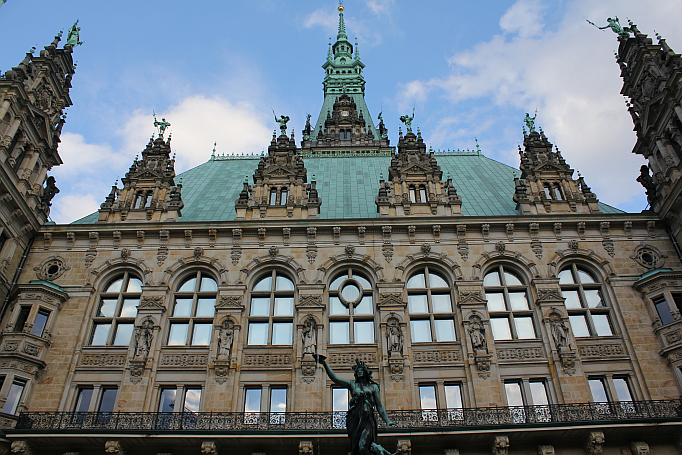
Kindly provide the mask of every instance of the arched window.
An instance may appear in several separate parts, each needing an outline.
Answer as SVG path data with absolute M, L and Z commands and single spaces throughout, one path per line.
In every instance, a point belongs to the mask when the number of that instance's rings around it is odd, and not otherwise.
M 209 346 L 211 338 L 217 293 L 218 289 L 216 281 L 203 271 L 196 271 L 182 281 L 175 291 L 173 308 L 170 319 L 170 327 L 168 341 L 168 345 L 188 345 Z
M 410 186 L 408 190 L 409 194 L 409 198 L 411 203 L 416 203 L 416 193 L 415 188 L 414 186 Z
M 270 198 L 269 205 L 273 206 L 277 204 L 277 190 L 276 188 L 272 188 L 270 191 Z
M 564 199 L 563 198 L 560 184 L 559 183 L 555 183 L 554 186 L 554 193 L 555 199 L 559 201 Z
M 291 345 L 293 338 L 293 323 L 295 286 L 292 280 L 280 272 L 273 270 L 258 280 L 252 288 L 249 314 L 248 345 Z
M 286 187 L 283 187 L 281 190 L 280 201 L 280 205 L 286 205 L 288 196 L 288 192 Z
M 551 185 L 548 183 L 546 183 L 542 186 L 544 186 L 544 190 L 546 198 L 551 200 L 552 198 L 552 192 Z
M 527 339 L 536 338 L 533 319 L 533 313 L 529 306 L 528 289 L 521 276 L 506 266 L 499 265 L 492 268 L 485 276 L 483 282 L 493 336 L 494 340 Z
M 329 285 L 329 327 L 330 344 L 362 344 L 375 342 L 374 331 L 374 316 L 373 289 L 369 280 L 363 275 L 350 267 L 339 273 Z
M 419 189 L 420 198 L 420 202 L 425 203 L 429 202 L 428 201 L 425 185 L 421 185 Z
M 142 281 L 131 273 L 125 272 L 109 282 L 100 294 L 99 301 L 90 338 L 90 345 L 97 346 L 107 345 L 122 346 L 129 346 L 132 337 L 137 310 L 140 300 Z
M 600 281 L 591 273 L 575 264 L 570 264 L 561 270 L 558 275 L 562 294 L 565 299 L 565 305 L 568 311 L 571 328 L 575 337 L 606 336 L 612 336 L 613 332 L 609 317 L 609 308 L 604 297 Z
M 451 341 L 456 341 L 453 307 L 451 297 L 451 289 L 444 277 L 426 267 L 424 269 L 413 274 L 408 280 L 406 285 L 408 294 L 408 309 L 410 316 L 410 325 L 412 342 Z

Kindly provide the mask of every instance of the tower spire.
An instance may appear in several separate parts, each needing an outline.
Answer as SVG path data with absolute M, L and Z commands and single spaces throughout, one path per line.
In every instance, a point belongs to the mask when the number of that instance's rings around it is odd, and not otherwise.
M 340 0 L 338 8 L 339 14 L 339 23 L 338 28 L 337 41 L 343 40 L 347 40 L 348 39 L 345 28 L 345 25 L 343 13 L 344 9 L 343 2 L 341 1 Z

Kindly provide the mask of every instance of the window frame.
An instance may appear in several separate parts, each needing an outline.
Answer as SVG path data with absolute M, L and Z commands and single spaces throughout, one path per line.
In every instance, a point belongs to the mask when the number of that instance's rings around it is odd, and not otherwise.
M 532 296 L 527 282 L 526 275 L 511 265 L 504 263 L 498 263 L 488 268 L 483 277 L 483 285 L 486 301 L 486 307 L 488 314 L 494 342 L 505 341 L 536 340 L 540 337 L 538 334 L 538 326 L 534 309 Z M 516 319 L 530 318 L 534 334 L 534 337 L 520 337 Z M 510 338 L 497 338 L 495 328 L 494 320 L 505 320 L 510 334 Z M 513 304 L 509 294 L 515 295 L 524 293 L 527 309 L 513 309 Z M 505 310 L 491 310 L 490 295 L 502 295 L 503 302 L 505 306 Z M 485 278 L 494 272 L 497 273 L 499 285 L 485 285 Z M 507 284 L 507 279 L 506 274 L 514 276 L 521 284 Z
M 172 304 L 171 311 L 168 317 L 168 334 L 166 338 L 166 346 L 187 346 L 205 348 L 210 347 L 213 334 L 214 319 L 216 314 L 216 307 L 218 292 L 218 281 L 213 274 L 202 269 L 197 269 L 192 273 L 184 275 L 182 279 L 178 281 L 172 296 Z M 200 300 L 209 300 L 213 298 L 213 314 L 210 316 L 197 316 Z M 208 342 L 205 344 L 199 344 L 195 343 L 195 328 L 201 325 L 208 326 Z M 185 343 L 171 343 L 171 337 L 173 334 L 173 327 L 186 326 Z M 191 299 L 192 301 L 189 310 L 189 315 L 174 315 L 179 299 L 185 301 Z M 201 287 L 203 278 L 210 278 L 215 284 L 216 290 L 201 291 Z M 181 291 L 183 286 L 193 278 L 195 282 L 193 291 Z
M 248 326 L 246 346 L 292 346 L 294 335 L 294 320 L 297 289 L 296 282 L 289 273 L 284 272 L 280 269 L 274 268 L 265 273 L 261 273 L 256 280 L 254 280 L 250 290 L 248 314 Z M 275 324 L 288 324 L 291 334 L 291 340 L 285 344 L 273 344 L 275 328 Z M 252 331 L 255 327 L 255 324 L 267 324 L 266 344 L 252 342 Z M 254 307 L 254 298 L 259 299 L 269 298 L 268 315 L 253 315 Z M 283 315 L 279 315 L 275 314 L 277 307 L 277 299 L 286 299 L 290 297 L 292 301 L 291 308 L 291 314 Z M 277 278 L 282 277 L 291 282 L 293 289 L 289 289 L 277 290 Z M 270 288 L 268 291 L 262 290 L 256 290 L 257 285 L 269 277 L 270 279 Z
M 92 319 L 92 327 L 88 341 L 88 346 L 97 347 L 125 347 L 129 346 L 132 339 L 142 291 L 141 287 L 145 285 L 143 279 L 134 271 L 125 270 L 121 273 L 115 275 L 105 283 L 106 284 L 97 296 L 97 303 L 95 307 L 95 313 Z M 119 327 L 125 324 L 130 326 L 130 338 L 126 343 L 114 344 L 118 334 Z M 97 328 L 109 324 L 108 332 L 104 344 L 93 344 L 97 332 Z M 121 316 L 126 300 L 136 300 L 139 302 L 135 306 L 135 315 L 131 317 L 127 316 Z M 99 316 L 101 309 L 105 306 L 104 300 L 112 300 L 116 298 L 116 302 L 112 316 Z M 140 291 L 128 292 L 127 289 L 132 278 L 140 282 Z M 121 280 L 121 285 L 118 292 L 106 292 L 117 280 Z
M 410 322 L 410 330 L 412 343 L 446 343 L 458 342 L 458 323 L 455 309 L 456 305 L 452 287 L 447 276 L 438 268 L 432 268 L 428 265 L 426 265 L 412 271 L 405 283 L 405 288 L 407 296 L 407 311 Z M 415 331 L 412 324 L 413 321 L 428 321 L 430 330 L 430 341 L 415 341 Z M 452 321 L 453 327 L 454 340 L 439 340 L 438 337 L 437 321 Z M 450 302 L 450 312 L 435 312 L 434 308 L 433 295 L 447 295 Z M 417 296 L 426 295 L 426 312 L 412 312 L 410 305 L 410 296 Z M 408 287 L 409 281 L 421 273 L 424 277 L 424 287 Z M 431 285 L 431 275 L 436 275 L 446 283 L 447 287 L 439 287 Z
M 559 283 L 562 295 L 565 299 L 564 303 L 569 319 L 574 337 L 583 339 L 614 336 L 618 335 L 611 310 L 611 306 L 608 301 L 603 281 L 600 275 L 587 266 L 573 262 L 562 264 L 556 277 L 561 280 L 560 274 L 568 270 L 572 279 L 573 283 Z M 594 316 L 605 316 L 609 329 L 611 333 L 599 335 L 598 326 L 594 320 Z M 577 292 L 579 307 L 570 307 L 565 304 L 568 300 L 563 291 L 573 292 Z M 589 300 L 586 296 L 585 290 L 590 291 L 596 291 L 602 306 L 590 307 Z M 582 317 L 588 330 L 589 336 L 584 336 L 580 335 L 580 331 L 576 332 L 577 327 L 574 323 L 578 317 Z M 594 282 L 589 283 L 582 283 L 580 272 L 589 275 Z
M 377 336 L 375 287 L 370 275 L 362 268 L 356 267 L 351 265 L 338 269 L 332 276 L 327 287 L 327 310 L 329 326 L 329 335 L 328 341 L 330 346 L 357 345 L 372 345 L 377 343 Z M 372 322 L 372 341 L 368 342 L 356 342 L 355 329 L 356 323 L 365 323 Z M 343 323 L 347 324 L 347 343 L 335 343 L 332 339 L 332 326 L 343 327 Z M 359 290 L 359 297 L 353 302 L 348 302 L 342 295 L 342 289 L 347 285 L 355 285 Z M 371 314 L 356 314 L 355 312 L 358 307 L 366 297 L 370 297 Z M 346 314 L 332 314 L 332 299 L 338 299 L 342 306 L 348 310 Z M 338 279 L 345 277 L 342 281 L 340 281 L 336 289 L 331 289 L 331 287 Z M 369 283 L 369 288 L 363 286 L 361 281 L 355 278 L 358 277 Z

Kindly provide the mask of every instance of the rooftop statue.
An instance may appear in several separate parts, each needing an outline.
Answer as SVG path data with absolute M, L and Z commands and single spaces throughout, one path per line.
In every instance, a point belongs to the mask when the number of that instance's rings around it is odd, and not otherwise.
M 155 127 L 159 127 L 159 138 L 163 139 L 163 136 L 165 131 L 167 127 L 171 126 L 172 125 L 168 122 L 163 117 L 161 122 L 157 121 L 155 114 L 156 113 L 153 113 L 154 119 L 154 125 Z
M 528 128 L 530 133 L 535 131 L 534 123 L 537 116 L 537 109 L 536 109 L 534 117 L 531 118 L 527 112 L 524 119 L 524 122 Z
M 66 45 L 69 45 L 73 47 L 83 44 L 79 39 L 79 33 L 81 28 L 77 26 L 79 19 L 68 29 L 67 41 Z
M 281 133 L 282 135 L 286 135 L 287 124 L 290 119 L 290 117 L 283 115 L 280 116 L 280 119 L 277 118 L 276 114 L 273 109 L 273 115 L 274 113 L 275 120 L 280 126 Z
M 617 16 L 614 18 L 608 18 L 607 20 L 608 24 L 606 26 L 602 27 L 597 26 L 596 24 L 588 20 L 587 22 L 601 30 L 607 29 L 608 28 L 612 29 L 615 33 L 619 35 L 619 38 L 623 38 L 625 39 L 629 38 L 632 31 L 629 27 L 621 27 Z
M 375 409 L 388 426 L 393 426 L 381 401 L 379 387 L 371 378 L 372 373 L 365 363 L 356 358 L 356 364 L 352 368 L 354 372 L 355 380 L 350 380 L 338 377 L 329 366 L 322 355 L 316 355 L 317 360 L 324 368 L 328 376 L 336 385 L 347 388 L 350 393 L 350 400 L 346 420 L 347 431 L 351 442 L 351 455 L 382 455 L 390 453 L 377 443 L 378 425 L 374 411 Z
M 400 119 L 404 124 L 405 122 L 407 133 L 412 132 L 411 124 L 414 118 L 414 107 L 413 109 L 413 113 L 411 117 L 407 115 L 407 114 L 400 117 Z

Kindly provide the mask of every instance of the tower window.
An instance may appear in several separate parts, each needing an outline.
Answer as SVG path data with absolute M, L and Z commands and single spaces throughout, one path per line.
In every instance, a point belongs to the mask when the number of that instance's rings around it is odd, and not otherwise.
M 416 193 L 415 188 L 414 186 L 410 186 L 408 191 L 409 193 L 409 199 L 411 203 L 416 203 Z
M 281 190 L 280 201 L 280 205 L 286 205 L 288 196 L 288 192 L 286 187 L 283 187 Z
M 557 183 L 555 183 L 554 186 L 554 195 L 556 200 L 563 200 L 563 198 L 560 185 Z
M 552 199 L 552 195 L 551 188 L 550 184 L 546 183 L 544 185 L 544 189 L 545 195 L 547 199 Z
M 271 206 L 277 205 L 277 190 L 276 188 L 272 188 L 270 191 L 270 200 L 269 205 L 273 205 Z
M 420 198 L 420 202 L 424 203 L 428 202 L 426 190 L 424 185 L 421 185 L 419 189 Z

